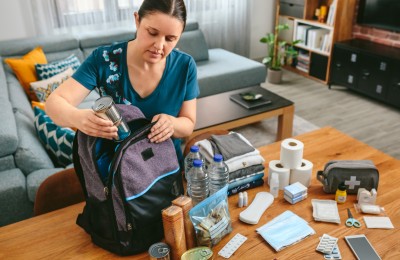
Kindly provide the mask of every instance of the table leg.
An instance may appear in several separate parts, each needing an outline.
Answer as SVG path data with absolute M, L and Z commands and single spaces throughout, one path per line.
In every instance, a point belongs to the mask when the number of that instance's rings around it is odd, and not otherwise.
M 278 116 L 278 122 L 277 137 L 277 141 L 279 141 L 293 136 L 293 129 L 294 109 L 294 105 L 292 105 L 287 107 L 283 108 L 283 112 L 282 114 Z

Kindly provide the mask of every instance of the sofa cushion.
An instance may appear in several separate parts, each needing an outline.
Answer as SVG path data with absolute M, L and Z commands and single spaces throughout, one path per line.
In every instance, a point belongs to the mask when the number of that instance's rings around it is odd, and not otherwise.
M 73 75 L 73 68 L 70 67 L 66 70 L 51 77 L 46 79 L 30 83 L 31 88 L 32 90 L 36 95 L 39 102 L 45 102 L 50 94 L 60 85 L 66 80 Z
M 54 168 L 52 169 L 44 169 L 35 171 L 28 175 L 26 179 L 27 189 L 27 196 L 29 200 L 29 201 L 34 202 L 35 200 L 36 194 L 38 189 L 40 185 L 45 179 L 54 174 L 61 171 L 66 170 L 63 168 Z
M 17 128 L 11 103 L 9 101 L 7 98 L 0 96 L 0 106 L 1 116 L 0 139 L 0 158 L 9 155 L 13 154 L 17 150 L 18 142 Z
M 29 83 L 37 81 L 37 78 L 35 70 L 35 63 L 48 63 L 45 55 L 43 52 L 41 47 L 37 47 L 26 54 L 21 58 L 7 58 L 4 60 L 10 67 L 14 73 L 17 77 L 21 85 L 30 99 L 37 101 L 35 94 L 30 91 L 30 87 Z
M 35 116 L 35 120 L 34 122 L 36 130 L 40 140 L 51 155 L 52 158 L 55 159 L 57 164 L 64 167 L 72 163 L 72 147 L 75 133 L 72 129 L 68 128 L 61 127 L 55 124 L 45 112 L 35 106 L 34 110 Z
M 37 46 L 41 46 L 45 53 L 60 52 L 67 50 L 79 49 L 79 45 L 78 41 L 74 36 L 67 34 L 62 34 L 55 36 L 56 35 L 43 36 L 13 40 L 0 41 L 0 56 L 6 57 L 9 56 L 21 56 L 25 54 Z
M 116 29 L 101 31 L 95 31 L 82 33 L 76 36 L 79 37 L 80 47 L 83 51 L 84 56 L 86 57 L 91 54 L 93 50 L 100 46 L 109 45 L 118 42 L 122 42 L 129 41 L 135 38 L 135 30 L 131 28 L 120 28 Z
M 16 168 L 13 155 L 12 156 L 11 154 L 6 156 L 0 157 L 0 171 L 3 171 Z
M 1 207 L 0 214 L 0 226 L 2 226 L 21 220 L 31 217 L 33 214 L 33 203 L 27 199 L 26 179 L 23 173 L 18 169 L 9 170 L 0 172 L 0 203 Z
M 63 72 L 69 68 L 71 68 L 75 71 L 81 64 L 79 60 L 76 56 L 75 54 L 71 54 L 71 55 L 64 59 L 56 61 L 51 62 L 47 64 L 35 64 L 35 69 L 39 80 L 47 79 L 57 75 L 62 72 Z
M 34 117 L 30 102 L 27 97 L 24 90 L 23 90 L 15 76 L 10 72 L 6 72 L 6 77 L 8 86 L 9 98 L 14 112 L 18 111 L 23 114 L 30 118 L 33 123 L 33 121 Z
M 54 164 L 47 153 L 45 149 L 37 137 L 36 131 L 35 129 L 33 120 L 32 120 L 23 114 L 18 111 L 14 113 L 16 121 L 18 137 L 19 141 L 17 150 L 15 153 L 15 162 L 17 167 L 21 169 L 24 174 L 27 175 L 32 172 L 41 169 L 47 169 L 54 168 Z
M 182 51 L 192 56 L 196 62 L 201 61 L 208 60 L 209 56 L 207 44 L 204 37 L 203 33 L 199 30 L 193 30 L 195 31 L 190 31 L 183 33 L 176 47 L 177 48 L 181 51 Z
M 222 49 L 210 49 L 209 52 L 210 56 L 208 61 L 202 61 L 197 63 L 197 73 L 200 90 L 200 97 L 208 96 L 249 86 L 258 85 L 262 82 L 265 82 L 266 74 L 266 69 L 263 64 L 244 57 Z

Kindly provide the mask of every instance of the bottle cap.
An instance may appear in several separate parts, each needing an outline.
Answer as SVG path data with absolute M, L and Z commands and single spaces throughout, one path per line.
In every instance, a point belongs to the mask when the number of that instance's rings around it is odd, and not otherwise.
M 195 145 L 193 145 L 192 147 L 191 145 L 190 152 L 198 152 L 199 151 L 199 147 Z
M 346 186 L 343 182 L 339 184 L 338 187 L 339 190 L 344 191 L 346 190 Z
M 202 165 L 202 160 L 196 159 L 193 161 L 193 166 L 196 167 L 201 167 Z
M 222 155 L 220 154 L 215 154 L 213 158 L 215 162 L 221 162 L 223 159 Z

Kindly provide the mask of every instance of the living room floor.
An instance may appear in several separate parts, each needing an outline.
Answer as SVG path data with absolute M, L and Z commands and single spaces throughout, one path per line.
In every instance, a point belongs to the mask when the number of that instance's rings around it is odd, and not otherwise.
M 330 91 L 326 85 L 285 70 L 283 76 L 283 82 L 278 85 L 271 84 L 267 82 L 262 84 L 262 86 L 288 99 L 292 100 L 295 104 L 295 114 L 320 127 L 331 126 L 357 139 L 400 160 L 400 109 L 387 105 L 351 91 L 344 87 L 333 85 Z

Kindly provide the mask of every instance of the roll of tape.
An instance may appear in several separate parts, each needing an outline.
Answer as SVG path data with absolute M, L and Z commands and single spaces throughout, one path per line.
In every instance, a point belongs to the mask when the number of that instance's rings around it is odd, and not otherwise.
M 292 184 L 296 182 L 300 182 L 302 184 L 306 187 L 310 187 L 311 179 L 313 167 L 313 163 L 305 159 L 302 159 L 301 164 L 301 166 L 295 169 L 291 169 L 290 178 L 290 179 L 289 183 Z
M 300 141 L 299 141 L 295 139 L 289 138 L 282 141 L 281 146 L 280 157 L 280 161 L 285 168 L 291 169 L 295 169 L 301 166 L 301 164 L 303 157 L 303 152 L 304 144 Z
M 288 168 L 283 167 L 282 163 L 278 160 L 272 160 L 269 162 L 268 179 L 268 184 L 270 184 L 270 179 L 271 177 L 273 172 L 277 173 L 279 177 L 279 189 L 282 190 L 283 190 L 285 186 L 289 185 L 290 173 L 290 169 Z

